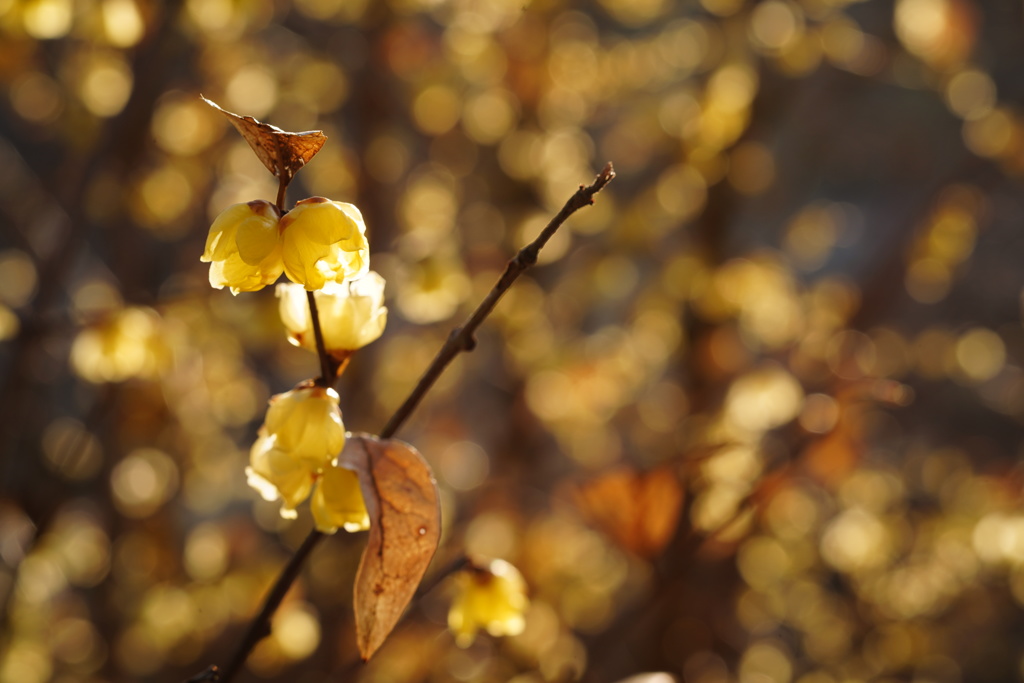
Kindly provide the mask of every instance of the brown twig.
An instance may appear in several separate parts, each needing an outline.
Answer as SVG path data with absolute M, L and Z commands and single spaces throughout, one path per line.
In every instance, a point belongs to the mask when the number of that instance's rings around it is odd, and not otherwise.
M 420 599 L 432 591 L 449 576 L 456 573 L 469 566 L 474 566 L 470 558 L 465 555 L 460 555 L 442 568 L 434 573 L 428 580 L 421 583 L 414 595 L 412 600 L 415 601 Z
M 271 633 L 270 623 L 274 613 L 284 598 L 308 557 L 323 535 L 314 530 L 307 537 L 278 577 L 272 589 L 265 599 L 260 611 L 250 624 L 242 642 L 229 663 L 222 672 L 214 670 L 215 680 L 223 682 L 231 681 L 238 672 L 259 641 Z
M 565 221 L 576 211 L 593 203 L 593 196 L 616 176 L 610 161 L 596 177 L 590 186 L 581 186 L 544 228 L 535 240 L 521 249 L 508 263 L 501 277 L 464 325 L 452 331 L 447 340 L 404 403 L 397 410 L 380 433 L 380 438 L 389 438 L 395 434 L 452 360 L 461 352 L 471 351 L 475 345 L 475 331 L 491 312 L 499 300 L 521 274 L 536 263 L 540 251 Z
M 492 289 L 463 325 L 453 331 L 404 403 L 399 407 L 380 433 L 380 438 L 389 438 L 397 432 L 446 368 L 459 353 L 472 350 L 475 344 L 474 333 L 491 312 L 501 297 L 521 274 L 536 263 L 540 251 L 565 221 L 579 209 L 593 204 L 593 197 L 615 177 L 614 169 L 609 161 L 589 186 L 581 186 L 544 228 L 535 240 L 521 249 L 508 263 L 504 272 Z M 313 529 L 283 569 L 257 615 L 250 624 L 243 639 L 227 667 L 216 678 L 221 683 L 228 683 L 234 678 L 258 642 L 270 632 L 270 620 L 290 588 L 312 550 L 325 535 Z M 326 356 L 312 292 L 308 294 L 322 369 Z M 443 578 L 450 572 L 438 574 Z
M 331 360 L 326 350 L 314 292 L 307 290 L 307 298 L 320 366 L 321 371 L 321 375 L 317 384 L 327 387 L 332 386 L 335 375 L 332 369 L 332 365 Z
M 291 177 L 283 173 L 279 177 L 279 186 L 276 201 L 276 206 L 282 216 L 285 212 L 284 206 L 286 197 L 286 191 L 291 179 Z

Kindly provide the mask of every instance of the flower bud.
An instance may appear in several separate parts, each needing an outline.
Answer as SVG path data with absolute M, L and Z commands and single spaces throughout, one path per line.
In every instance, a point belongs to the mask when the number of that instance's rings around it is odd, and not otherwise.
M 219 289 L 228 286 L 234 294 L 244 291 L 256 291 L 277 280 L 283 271 L 282 247 L 279 235 L 279 214 L 277 208 L 267 201 L 258 200 L 231 206 L 218 216 L 211 227 L 201 261 L 211 263 L 209 278 L 212 286 Z
M 358 209 L 353 205 L 320 197 L 313 197 L 301 201 L 280 220 L 280 227 L 284 272 L 293 282 L 304 285 L 307 290 L 313 291 L 323 288 L 326 282 L 332 280 L 342 281 L 360 277 L 368 271 L 369 261 L 368 243 L 365 236 L 365 225 Z
M 295 507 L 309 496 L 316 474 L 305 461 L 293 457 L 287 452 L 277 447 L 277 438 L 262 429 L 250 452 L 250 465 L 246 470 L 249 485 L 258 491 L 264 499 L 270 501 L 282 499 L 281 516 L 290 519 L 296 518 Z
M 512 565 L 502 560 L 493 560 L 484 567 L 473 566 L 460 572 L 455 578 L 457 593 L 451 605 L 448 617 L 449 628 L 455 636 L 457 646 L 467 647 L 472 643 L 478 629 L 483 628 L 493 636 L 516 635 L 521 634 L 525 627 L 524 612 L 529 604 L 525 591 L 525 583 L 519 571 Z
M 306 467 L 316 469 L 333 463 L 345 444 L 345 431 L 338 402 L 339 396 L 333 389 L 316 386 L 301 386 L 295 389 L 273 397 L 265 417 L 265 428 L 268 435 L 275 437 L 275 448 L 285 452 L 292 458 L 303 461 Z
M 385 281 L 379 274 L 371 271 L 359 279 L 341 283 L 331 281 L 314 294 L 326 349 L 330 353 L 340 354 L 358 349 L 376 340 L 383 332 L 387 318 L 387 308 L 383 306 Z M 276 293 L 280 300 L 280 315 L 292 343 L 316 352 L 316 344 L 305 290 L 299 285 L 282 283 L 277 286 Z
M 356 473 L 344 467 L 332 466 L 324 469 L 311 500 L 311 510 L 318 530 L 324 533 L 335 533 L 339 527 L 349 532 L 363 531 L 369 528 L 369 518 Z

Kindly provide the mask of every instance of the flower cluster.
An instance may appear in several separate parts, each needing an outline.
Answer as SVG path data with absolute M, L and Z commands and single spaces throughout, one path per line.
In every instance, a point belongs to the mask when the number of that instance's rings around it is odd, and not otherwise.
M 284 273 L 294 284 L 281 284 L 278 289 L 281 317 L 291 341 L 316 353 L 317 349 L 306 291 L 314 292 L 327 352 L 340 359 L 381 336 L 385 325 L 387 310 L 383 305 L 384 279 L 369 270 L 369 253 L 362 214 L 351 204 L 315 197 L 299 201 L 293 209 L 283 215 L 276 205 L 260 200 L 230 206 L 213 221 L 201 261 L 210 262 L 210 283 L 217 288 L 229 287 L 233 293 L 256 291 L 275 282 Z M 329 534 L 341 527 L 350 532 L 366 529 L 370 523 L 356 473 L 337 464 L 346 439 L 337 392 L 309 381 L 272 398 L 263 424 L 249 454 L 248 481 L 266 500 L 280 500 L 282 517 L 295 518 L 296 507 L 311 496 L 311 508 L 318 530 Z
M 363 495 L 364 485 L 376 519 L 355 581 L 356 632 L 361 656 L 367 660 L 393 629 L 431 561 L 440 536 L 440 508 L 431 469 L 413 448 L 391 439 L 348 435 L 343 422 L 338 393 L 330 386 L 347 365 L 353 352 L 381 337 L 387 321 L 383 277 L 369 270 L 369 249 L 363 217 L 354 205 L 318 197 L 301 200 L 288 212 L 282 207 L 288 181 L 317 152 L 325 139 L 322 132 L 290 133 L 223 110 L 266 166 L 281 182 L 277 204 L 259 200 L 233 205 L 221 213 L 212 223 L 201 260 L 210 263 L 209 281 L 215 289 L 229 288 L 233 295 L 261 290 L 285 275 L 291 282 L 276 287 L 280 316 L 291 343 L 319 354 L 321 376 L 272 397 L 251 452 L 246 473 L 249 485 L 268 501 L 280 501 L 281 517 L 296 519 L 298 506 L 307 500 L 318 532 L 368 530 L 371 520 Z M 455 577 L 458 591 L 447 620 L 459 646 L 468 647 L 481 627 L 494 636 L 519 634 L 526 628 L 523 614 L 528 604 L 522 575 L 509 563 L 497 559 L 484 565 L 470 564 Z M 89 340 L 92 347 L 112 346 L 105 339 Z M 367 608 L 360 597 L 373 593 Z M 367 445 L 372 442 L 383 450 L 370 452 Z M 347 453 L 344 448 L 348 438 L 354 439 Z M 394 584 L 385 590 L 383 576 Z
M 282 500 L 281 516 L 294 519 L 296 507 L 310 496 L 315 487 L 311 509 L 318 529 L 326 533 L 332 533 L 341 527 L 348 531 L 360 531 L 369 528 L 369 519 L 355 473 L 338 465 L 337 457 L 344 446 L 346 435 L 338 403 L 339 397 L 333 389 L 310 385 L 301 386 L 272 398 L 264 423 L 250 452 L 250 465 L 246 471 L 249 483 L 267 500 Z
M 212 224 L 201 260 L 211 263 L 209 278 L 212 286 L 219 289 L 228 286 L 233 293 L 256 291 L 274 282 L 284 273 L 289 279 L 311 291 L 322 289 L 329 282 L 342 282 L 360 277 L 368 271 L 369 253 L 362 216 L 356 206 L 320 197 L 312 197 L 298 202 L 295 208 L 282 216 L 275 205 L 262 200 L 233 205 L 220 214 Z
M 481 567 L 474 565 L 462 571 L 455 577 L 456 595 L 450 607 L 448 618 L 449 629 L 454 634 L 457 646 L 467 647 L 472 643 L 478 630 L 482 628 L 493 636 L 516 635 L 522 633 L 525 627 L 524 613 L 529 604 L 525 591 L 525 583 L 519 571 L 508 562 L 495 559 Z

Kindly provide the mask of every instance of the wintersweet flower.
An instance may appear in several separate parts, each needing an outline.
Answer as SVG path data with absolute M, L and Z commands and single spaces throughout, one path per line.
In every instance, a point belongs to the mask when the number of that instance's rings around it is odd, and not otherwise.
M 276 281 L 283 272 L 293 281 L 312 291 L 322 288 L 330 280 L 342 281 L 360 277 L 368 271 L 369 253 L 362 216 L 355 206 L 318 197 L 301 200 L 283 218 L 274 204 L 261 200 L 231 206 L 218 216 L 211 227 L 201 261 L 211 263 L 209 278 L 212 286 L 219 289 L 228 286 L 234 294 L 244 291 L 256 291 Z
M 274 396 L 266 414 L 264 427 L 268 436 L 275 437 L 274 448 L 287 453 L 292 459 L 302 462 L 306 468 L 318 469 L 333 463 L 345 445 L 345 431 L 339 406 L 339 396 L 333 389 L 312 385 L 301 385 L 293 390 Z
M 482 628 L 493 636 L 516 635 L 522 633 L 525 627 L 524 612 L 529 604 L 525 591 L 525 583 L 519 571 L 512 565 L 502 560 L 493 560 L 484 567 L 472 566 L 456 575 L 457 594 L 451 605 L 448 617 L 448 625 L 460 647 L 468 647 L 473 641 L 478 630 Z
M 345 282 L 330 282 L 314 294 L 326 349 L 329 353 L 340 354 L 356 350 L 378 339 L 383 332 L 387 319 L 387 308 L 383 305 L 385 280 L 378 274 L 372 271 L 358 279 Z M 316 352 L 316 344 L 305 290 L 299 285 L 283 283 L 277 286 L 276 293 L 280 301 L 280 316 L 292 343 Z
M 211 285 L 218 289 L 228 286 L 234 295 L 244 291 L 256 291 L 276 281 L 284 270 L 278 226 L 280 215 L 276 207 L 268 201 L 257 200 L 251 202 L 232 205 L 218 216 L 211 227 L 201 261 L 211 263 L 209 278 Z
M 296 518 L 295 508 L 308 497 L 314 483 L 315 473 L 305 461 L 293 457 L 286 451 L 278 447 L 276 436 L 267 434 L 266 429 L 262 429 L 250 452 L 250 465 L 246 470 L 249 485 L 258 491 L 264 499 L 269 501 L 282 500 L 281 516 L 290 519 Z
M 349 532 L 363 531 L 369 528 L 369 518 L 356 473 L 344 467 L 333 466 L 323 469 L 311 501 L 311 509 L 318 531 L 325 533 L 333 533 L 342 528 Z
M 295 207 L 280 220 L 281 241 L 284 270 L 289 279 L 311 291 L 321 289 L 329 279 L 341 281 L 358 278 L 367 273 L 369 265 L 369 252 L 362 215 L 354 205 L 318 197 L 312 197 L 298 202 Z

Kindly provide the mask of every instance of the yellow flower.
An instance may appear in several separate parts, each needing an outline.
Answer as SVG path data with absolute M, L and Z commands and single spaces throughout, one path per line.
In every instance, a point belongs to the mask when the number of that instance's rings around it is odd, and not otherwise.
M 385 280 L 378 274 L 371 271 L 359 279 L 342 283 L 329 281 L 323 289 L 316 292 L 315 297 L 326 350 L 330 352 L 342 352 L 353 351 L 370 343 L 382 335 L 387 319 L 387 308 L 383 306 Z M 294 284 L 278 284 L 276 292 L 280 300 L 280 315 L 292 343 L 316 352 L 315 336 L 313 332 L 306 293 L 302 287 Z
M 343 467 L 335 466 L 324 468 L 311 501 L 311 510 L 318 530 L 324 533 L 335 533 L 340 526 L 350 533 L 369 529 L 369 518 L 356 473 Z
M 369 261 L 368 243 L 365 236 L 365 225 L 358 209 L 353 205 L 320 197 L 313 197 L 301 201 L 280 220 L 280 230 L 284 271 L 289 279 L 311 291 L 320 289 L 330 280 L 343 281 L 360 277 L 368 271 Z
M 313 485 L 315 473 L 308 463 L 295 457 L 277 446 L 277 437 L 267 433 L 265 429 L 261 429 L 260 434 L 250 451 L 250 465 L 246 470 L 249 485 L 258 491 L 264 499 L 270 501 L 282 499 L 281 516 L 290 519 L 296 518 L 295 507 L 308 497 Z
M 456 577 L 457 594 L 451 605 L 448 617 L 448 625 L 460 647 L 468 647 L 473 641 L 478 629 L 483 628 L 493 636 L 516 635 L 521 634 L 525 627 L 524 612 L 529 605 L 522 576 L 514 566 L 502 560 L 493 560 L 485 567 L 474 566 L 460 572 Z
M 271 400 L 265 419 L 265 428 L 268 435 L 275 437 L 275 448 L 287 453 L 289 457 L 302 462 L 306 468 L 318 469 L 333 463 L 345 444 L 345 431 L 338 402 L 339 396 L 333 389 L 314 386 L 303 386 L 275 396 Z
M 116 312 L 99 324 L 87 328 L 80 332 L 72 344 L 70 361 L 73 368 L 78 375 L 92 383 L 119 382 L 136 377 L 151 378 L 157 375 L 167 361 L 170 352 L 163 340 L 160 317 L 153 309 L 132 307 Z
M 201 261 L 211 263 L 209 276 L 211 285 L 216 288 L 229 287 L 234 294 L 244 291 L 256 291 L 276 281 L 283 272 L 293 281 L 312 291 L 320 289 L 330 280 L 342 281 L 360 277 L 368 271 L 369 253 L 362 216 L 354 205 L 313 196 L 301 201 L 282 218 L 274 204 L 261 200 L 233 205 L 219 215 L 211 227 Z
M 228 286 L 234 295 L 244 291 L 256 291 L 276 281 L 283 271 L 282 249 L 279 237 L 279 213 L 274 204 L 261 200 L 232 205 L 218 216 L 211 227 L 201 262 L 211 262 L 209 279 L 212 286 L 219 289 Z

